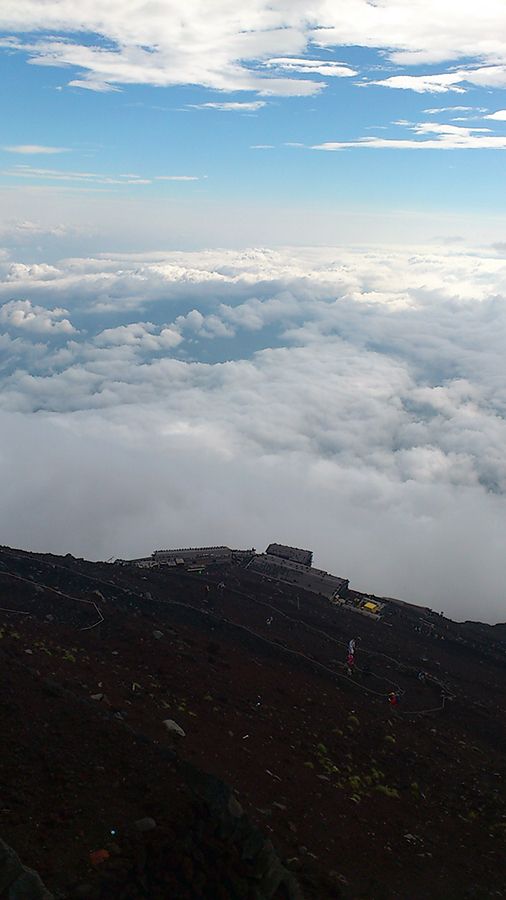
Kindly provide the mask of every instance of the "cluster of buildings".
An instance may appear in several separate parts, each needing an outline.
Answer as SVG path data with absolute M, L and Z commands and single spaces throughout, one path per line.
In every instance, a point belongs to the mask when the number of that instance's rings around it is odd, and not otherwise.
M 116 564 L 131 565 L 147 568 L 166 566 L 175 567 L 183 567 L 188 571 L 204 569 L 211 566 L 238 563 L 267 579 L 291 585 L 320 595 L 334 601 L 347 595 L 349 580 L 328 573 L 312 566 L 313 552 L 272 542 L 264 553 L 257 554 L 255 550 L 234 550 L 224 546 L 218 546 L 154 551 L 151 556 L 127 561 L 118 559 Z
M 254 547 L 249 550 L 230 549 L 227 545 L 167 550 L 156 550 L 148 557 L 129 560 L 116 560 L 117 565 L 131 565 L 143 568 L 178 567 L 190 572 L 195 571 L 201 572 L 208 568 L 225 565 L 238 564 L 264 578 L 277 583 L 282 583 L 319 595 L 344 608 L 376 619 L 380 618 L 389 598 L 379 598 L 349 589 L 349 580 L 329 573 L 312 566 L 313 555 L 311 551 L 271 542 L 264 553 L 257 553 Z

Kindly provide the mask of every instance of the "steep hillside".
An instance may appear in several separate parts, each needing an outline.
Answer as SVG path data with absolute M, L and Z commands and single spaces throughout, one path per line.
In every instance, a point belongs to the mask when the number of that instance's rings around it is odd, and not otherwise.
M 389 601 L 379 622 L 339 607 L 313 594 L 265 580 L 236 564 L 200 574 L 173 569 L 146 570 L 2 549 L 0 553 L 0 662 L 1 672 L 0 719 L 2 731 L 0 835 L 41 877 L 57 898 L 156 897 L 135 873 L 141 857 L 172 871 L 175 880 L 159 897 L 255 897 L 252 859 L 223 842 L 227 836 L 207 828 L 202 791 L 195 795 L 199 769 L 225 781 L 248 817 L 240 847 L 251 833 L 270 839 L 286 870 L 295 874 L 306 897 L 351 900 L 443 900 L 503 897 L 506 889 L 506 763 L 504 721 L 506 703 L 504 630 L 455 623 L 405 604 Z M 295 883 L 281 875 L 271 897 L 288 897 Z M 347 644 L 352 637 L 357 643 L 352 673 L 346 670 Z M 150 816 L 158 827 L 141 833 L 134 823 Z M 109 857 L 95 866 L 89 853 L 106 849 Z M 169 733 L 164 721 L 175 720 L 186 736 Z M 396 709 L 388 701 L 392 690 L 402 697 Z

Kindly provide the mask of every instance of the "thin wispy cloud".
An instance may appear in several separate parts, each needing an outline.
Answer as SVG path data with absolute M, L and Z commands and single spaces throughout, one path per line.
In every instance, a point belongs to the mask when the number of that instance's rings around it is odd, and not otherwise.
M 71 152 L 70 148 L 60 147 L 52 147 L 30 144 L 23 144 L 25 145 L 8 146 L 4 146 L 1 148 L 5 151 L 24 155 L 45 154 L 57 154 Z
M 208 176 L 200 176 L 178 175 L 161 175 L 159 176 L 154 176 L 153 180 L 158 181 L 196 181 L 203 177 L 204 178 Z
M 264 65 L 269 68 L 274 68 L 291 72 L 298 73 L 324 75 L 330 77 L 351 77 L 359 74 L 356 70 L 346 65 L 331 61 L 318 59 L 277 58 L 268 60 Z
M 418 137 L 410 138 L 390 138 L 367 136 L 355 141 L 326 142 L 322 144 L 313 146 L 312 149 L 319 150 L 336 151 L 356 147 L 361 147 L 387 149 L 426 149 L 452 150 L 475 149 L 489 149 L 502 150 L 506 149 L 506 135 L 491 135 L 488 128 L 473 128 L 447 124 L 427 123 L 420 123 L 407 128 Z
M 237 101 L 209 102 L 198 104 L 191 104 L 190 107 L 197 109 L 218 110 L 228 112 L 255 112 L 257 111 L 266 105 L 267 101 L 257 101 L 243 102 Z
M 113 184 L 117 185 L 124 184 L 150 184 L 152 180 L 140 178 L 136 176 L 122 176 L 112 177 L 95 173 L 55 170 L 37 168 L 19 164 L 11 169 L 3 171 L 2 174 L 12 177 L 44 179 L 59 181 L 72 181 L 103 184 Z

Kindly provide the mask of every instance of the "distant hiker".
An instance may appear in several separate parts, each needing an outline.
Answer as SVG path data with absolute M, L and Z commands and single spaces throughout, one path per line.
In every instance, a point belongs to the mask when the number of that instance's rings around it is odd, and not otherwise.
M 273 618 L 271 615 L 266 621 L 267 626 L 271 626 L 273 622 Z
M 426 674 L 423 670 L 418 672 L 418 679 L 423 683 L 425 683 Z
M 356 645 L 356 641 L 353 639 L 351 639 L 348 644 L 348 651 L 350 655 L 354 655 Z
M 400 696 L 399 692 L 391 692 L 389 695 L 389 701 L 392 708 L 396 708 L 399 704 L 400 700 Z

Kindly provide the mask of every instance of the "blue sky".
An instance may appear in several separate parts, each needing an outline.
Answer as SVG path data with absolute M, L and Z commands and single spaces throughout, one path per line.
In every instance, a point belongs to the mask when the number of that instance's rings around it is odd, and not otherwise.
M 20 5 L 7 2 L 3 19 L 4 122 L 1 163 L 7 216 L 41 202 L 48 188 L 59 195 L 58 211 L 78 224 L 87 223 L 117 240 L 115 228 L 129 201 L 147 223 L 155 206 L 158 234 L 163 217 L 162 238 L 195 246 L 212 243 L 213 228 L 196 227 L 199 218 L 219 217 L 218 243 L 233 243 L 251 204 L 264 214 L 285 207 L 290 217 L 317 210 L 326 216 L 359 215 L 364 219 L 352 231 L 352 240 L 371 238 L 368 216 L 397 216 L 398 227 L 386 226 L 386 235 L 398 240 L 429 239 L 440 232 L 452 234 L 447 218 L 462 215 L 465 235 L 476 236 L 476 215 L 488 232 L 487 218 L 504 215 L 503 151 L 506 147 L 505 11 L 493 0 L 478 8 L 449 1 L 437 4 L 392 0 L 378 5 L 359 0 L 268 5 L 258 0 L 243 10 L 230 0 L 210 9 L 197 1 L 186 4 L 183 20 L 175 3 L 87 3 L 82 13 L 68 0 L 28 0 Z M 322 235 L 309 218 L 297 231 L 277 223 L 272 236 L 279 242 L 321 243 Z M 429 217 L 425 230 L 412 222 L 418 213 Z M 185 226 L 179 236 L 172 220 L 180 216 Z M 251 237 L 262 239 L 260 228 L 251 225 Z
M 504 164 L 506 141 L 506 7 L 495 0 L 474 4 L 441 0 L 289 0 L 219 0 L 215 3 L 131 0 L 4 0 L 0 49 L 4 70 L 0 250 L 0 482 L 3 544 L 97 558 L 139 556 L 163 547 L 219 543 L 261 548 L 273 540 L 313 549 L 315 564 L 351 580 L 352 586 L 444 609 L 453 616 L 506 621 L 504 531 L 506 524 L 506 400 L 503 357 L 506 340 L 506 232 Z

